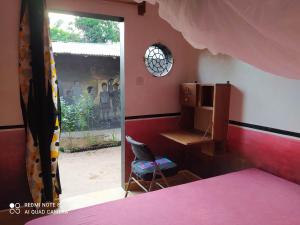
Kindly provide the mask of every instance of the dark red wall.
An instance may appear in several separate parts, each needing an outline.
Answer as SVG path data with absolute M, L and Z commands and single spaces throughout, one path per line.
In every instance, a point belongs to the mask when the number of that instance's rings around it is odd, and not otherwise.
M 229 126 L 228 141 L 229 149 L 232 151 L 237 152 L 241 154 L 250 161 L 257 167 L 279 176 L 298 183 L 300 184 L 300 140 L 298 139 L 286 136 L 280 136 L 276 134 L 253 130 L 240 127 L 233 126 Z
M 230 151 L 243 155 L 246 159 L 250 161 L 257 167 L 300 184 L 300 140 L 285 136 L 280 136 L 273 133 L 268 133 L 230 125 L 228 136 L 228 144 Z M 25 160 L 25 134 L 23 129 L 16 130 L 4 130 L 0 132 L 0 144 L 1 148 L 0 161 L 0 209 L 7 208 L 10 202 L 25 202 L 30 201 L 30 195 L 27 184 Z M 136 139 L 149 145 L 149 146 L 155 154 L 164 155 L 168 156 L 179 162 L 181 161 L 183 152 L 183 146 L 171 142 L 159 135 L 162 132 L 179 129 L 179 117 L 166 117 L 161 118 L 130 120 L 126 120 L 126 135 L 129 135 Z M 127 143 L 126 146 L 125 154 L 126 172 L 126 177 L 128 175 L 133 155 Z
M 135 139 L 148 145 L 154 154 L 159 155 L 167 156 L 177 161 L 178 157 L 180 157 L 178 154 L 182 146 L 169 141 L 165 138 L 159 135 L 160 133 L 168 131 L 175 130 L 179 128 L 179 117 L 168 117 L 164 118 L 141 119 L 133 120 L 126 120 L 125 125 L 125 133 Z M 134 156 L 128 143 L 126 143 L 125 152 L 125 162 L 126 168 L 125 172 L 126 176 L 126 182 L 130 171 L 130 164 L 134 157 Z
M 253 130 L 246 128 L 229 125 L 228 138 L 228 145 L 231 153 L 236 153 L 244 157 L 246 161 L 257 167 L 284 178 L 299 183 L 300 185 L 300 140 L 286 136 L 280 136 L 276 134 L 264 132 L 257 130 Z M 167 140 L 158 134 L 164 131 L 178 129 L 179 117 L 175 117 L 173 118 L 143 119 L 126 121 L 126 135 L 129 135 L 136 139 L 149 145 L 152 150 L 157 154 L 169 155 L 179 162 L 184 150 L 182 146 Z M 133 159 L 133 155 L 127 143 L 125 152 L 126 158 L 126 172 L 127 178 L 130 167 L 130 163 Z M 241 166 L 237 162 L 235 166 L 231 159 L 230 163 L 227 157 L 225 167 L 222 165 L 221 169 L 227 172 Z M 199 162 L 199 170 L 200 166 L 208 167 L 210 162 L 209 159 L 204 159 L 205 155 L 200 156 L 195 150 L 192 151 L 197 153 L 195 158 L 200 157 L 197 159 Z M 231 168 L 226 170 L 227 163 Z M 215 162 L 214 167 L 219 166 Z M 218 170 L 221 174 L 220 168 Z
M 9 203 L 14 202 L 26 202 L 30 201 L 30 194 L 28 186 L 26 174 L 25 153 L 25 133 L 23 129 L 18 129 L 14 130 L 6 130 L 0 131 L 0 152 L 1 150 L 0 159 L 0 209 L 8 208 Z

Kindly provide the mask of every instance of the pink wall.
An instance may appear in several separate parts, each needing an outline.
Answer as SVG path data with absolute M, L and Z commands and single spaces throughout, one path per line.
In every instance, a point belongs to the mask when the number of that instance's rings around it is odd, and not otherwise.
M 0 22 L 1 35 L 0 36 L 0 97 L 1 104 L 0 111 L 0 125 L 12 125 L 23 124 L 22 120 L 19 99 L 18 74 L 18 32 L 19 14 L 20 0 L 13 0 L 9 1 L 1 1 L 0 13 L 1 17 Z
M 145 16 L 138 16 L 136 7 L 129 5 L 123 5 L 94 0 L 48 0 L 48 4 L 51 9 L 121 16 L 125 18 L 125 80 L 126 116 L 179 112 L 178 93 L 178 85 L 183 82 L 192 81 L 196 78 L 197 53 L 183 38 L 181 34 L 172 29 L 167 23 L 160 19 L 155 6 L 147 5 L 147 11 Z M 240 152 L 253 161 L 256 165 L 276 174 L 286 177 L 291 180 L 299 182 L 299 147 L 299 141 L 274 135 L 233 127 L 229 128 L 229 145 L 232 150 Z M 21 111 L 20 112 L 17 67 L 18 63 L 17 54 L 17 38 L 19 15 L 19 0 L 12 0 L 3 2 L 0 10 L 1 16 L 0 25 L 2 32 L 0 38 L 0 98 L 2 105 L 0 109 L 0 125 L 7 125 L 22 124 Z M 2 147 L 0 155 L 0 183 L 6 185 L 1 185 L 1 207 L 11 200 L 24 200 L 29 198 L 26 182 L 24 158 L 24 131 L 0 131 L 0 143 Z M 178 118 L 164 118 L 160 119 L 134 120 L 126 121 L 126 133 L 148 144 L 155 153 L 168 155 L 176 158 L 181 147 L 173 144 L 160 137 L 158 133 L 171 129 L 176 129 Z M 143 58 L 146 48 L 154 42 L 160 42 L 166 45 L 172 52 L 174 56 L 174 66 L 169 76 L 162 78 L 154 78 L 146 70 L 143 62 Z M 126 151 L 127 172 L 132 155 L 127 146 Z M 206 82 L 211 81 L 211 73 L 208 73 Z M 136 80 L 143 80 L 142 85 Z M 226 77 L 221 78 L 226 81 Z M 243 96 L 246 100 L 248 96 Z
M 197 51 L 190 46 L 184 39 L 180 33 L 176 31 L 168 24 L 158 16 L 157 7 L 147 4 L 146 13 L 144 16 L 138 16 L 136 6 L 113 3 L 108 3 L 104 1 L 90 0 L 88 2 L 83 0 L 52 0 L 48 2 L 49 9 L 53 9 L 101 14 L 124 17 L 125 21 L 125 96 L 126 102 L 125 106 L 126 116 L 179 112 L 178 93 L 178 85 L 183 82 L 189 81 L 193 81 L 196 67 L 196 55 Z M 156 78 L 149 74 L 144 65 L 143 58 L 147 47 L 156 42 L 160 42 L 166 45 L 173 53 L 175 63 L 169 75 L 162 78 Z M 142 84 L 136 80 L 143 80 Z
M 126 116 L 149 114 L 157 114 L 179 112 L 178 95 L 178 87 L 181 82 L 193 81 L 196 68 L 196 52 L 183 38 L 180 33 L 174 30 L 164 21 L 159 17 L 155 6 L 147 5 L 147 13 L 143 16 L 138 16 L 136 6 L 112 3 L 95 0 L 48 0 L 48 5 L 51 10 L 61 10 L 101 14 L 124 17 L 125 19 L 125 80 Z M 18 73 L 18 28 L 20 8 L 20 0 L 10 0 L 2 3 L 0 9 L 1 18 L 0 23 L 1 32 L 0 39 L 0 98 L 1 102 L 0 113 L 0 126 L 9 125 L 23 124 L 20 107 L 19 98 Z M 0 181 L 1 185 L 0 190 L 0 207 L 7 207 L 7 202 L 12 201 L 28 201 L 30 197 L 27 187 L 25 169 L 25 155 L 24 130 L 16 131 L 0 131 L 0 138 L 1 149 L 0 158 Z M 160 42 L 166 45 L 173 53 L 175 63 L 169 75 L 163 78 L 155 78 L 148 73 L 143 62 L 143 57 L 147 47 L 156 42 Z M 156 140 L 156 134 L 161 131 L 167 129 L 169 125 L 157 127 L 152 124 L 152 129 L 148 129 L 148 125 L 140 127 L 149 131 L 144 135 L 150 137 L 146 141 Z M 128 133 L 135 135 L 137 130 L 141 131 L 141 128 L 133 129 L 135 123 L 130 122 L 126 123 Z M 142 84 L 137 84 L 137 80 L 143 80 Z
M 61 10 L 120 16 L 125 18 L 125 80 L 126 116 L 136 115 L 166 113 L 175 112 L 179 112 L 178 95 L 178 84 L 187 81 L 193 81 L 196 68 L 196 52 L 184 39 L 181 34 L 173 29 L 163 20 L 158 16 L 157 7 L 147 4 L 147 13 L 143 16 L 138 16 L 136 7 L 132 5 L 127 5 L 94 0 L 66 0 L 62 1 L 58 0 L 49 0 L 48 4 L 49 10 Z M 0 14 L 3 19 L 0 20 L 0 26 L 3 31 L 0 37 L 0 99 L 2 103 L 2 107 L 0 107 L 0 125 L 8 125 L 23 124 L 22 119 L 19 100 L 18 71 L 18 29 L 20 0 L 12 0 L 3 2 L 0 10 Z M 146 49 L 151 43 L 160 42 L 166 45 L 172 51 L 175 63 L 169 76 L 162 78 L 155 78 L 148 73 L 143 62 L 143 57 Z M 143 84 L 137 83 L 137 80 L 143 80 Z

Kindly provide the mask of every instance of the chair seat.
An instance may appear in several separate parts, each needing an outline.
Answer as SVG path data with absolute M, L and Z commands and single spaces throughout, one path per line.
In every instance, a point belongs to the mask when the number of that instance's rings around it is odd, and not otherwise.
M 148 181 L 152 180 L 153 174 L 155 168 L 155 164 L 151 161 L 138 160 L 136 160 L 131 163 L 132 168 L 132 172 L 137 176 L 142 179 L 146 181 Z M 165 157 L 155 157 L 156 159 L 156 163 L 159 164 L 161 170 L 163 174 L 167 177 L 172 176 L 177 174 L 178 170 L 178 166 L 174 162 L 169 159 Z M 156 178 L 160 178 L 160 175 L 156 175 Z

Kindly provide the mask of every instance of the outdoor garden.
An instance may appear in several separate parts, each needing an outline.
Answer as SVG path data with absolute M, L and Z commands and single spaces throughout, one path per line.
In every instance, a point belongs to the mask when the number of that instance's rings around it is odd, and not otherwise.
M 110 79 L 99 77 L 94 80 L 82 81 L 75 81 L 72 88 L 68 88 L 63 85 L 69 85 L 64 80 L 68 74 L 64 69 L 59 67 L 60 64 L 66 64 L 59 61 L 59 58 L 55 54 L 57 67 L 59 75 L 59 85 L 61 93 L 60 101 L 61 107 L 61 137 L 60 152 L 79 152 L 117 146 L 121 146 L 120 135 L 120 100 L 118 85 L 113 87 L 109 81 L 114 79 L 111 77 Z M 117 22 L 113 21 L 69 15 L 57 13 L 49 13 L 50 23 L 50 34 L 52 42 L 73 43 L 93 43 L 97 44 L 114 43 L 118 43 L 120 35 L 119 27 Z M 106 119 L 103 115 L 104 108 L 101 104 L 101 97 L 100 90 L 97 86 L 99 81 L 101 83 L 106 83 L 106 105 L 109 105 L 107 111 Z M 91 79 L 88 74 L 84 74 L 87 79 Z M 75 80 L 75 70 L 72 74 Z M 91 84 L 91 82 L 96 82 L 96 84 Z
M 107 121 L 103 121 L 99 118 L 101 114 L 98 106 L 94 102 L 92 98 L 88 93 L 84 93 L 84 94 L 77 98 L 76 97 L 76 101 L 68 102 L 62 97 L 60 98 L 61 108 L 61 127 L 62 131 L 61 138 L 61 144 L 60 151 L 65 152 L 79 152 L 83 151 L 99 149 L 103 148 L 119 146 L 121 145 L 120 136 L 120 129 L 101 129 L 97 128 L 101 121 L 107 123 Z

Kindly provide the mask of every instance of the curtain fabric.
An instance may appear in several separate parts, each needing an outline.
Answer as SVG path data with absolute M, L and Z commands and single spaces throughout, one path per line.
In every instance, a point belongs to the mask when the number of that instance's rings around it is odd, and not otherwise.
M 28 181 L 33 201 L 34 203 L 49 202 L 59 203 L 60 186 L 58 170 L 58 155 L 60 128 L 57 79 L 54 60 L 50 45 L 48 26 L 48 16 L 45 7 L 45 1 L 27 0 L 23 0 L 22 2 L 19 33 L 19 76 L 21 101 L 24 123 L 26 127 L 26 165 Z
M 147 0 L 147 2 L 154 4 L 159 2 L 159 15 L 173 26 L 173 28 L 181 32 L 187 41 L 194 47 L 200 49 L 208 48 L 213 54 L 222 53 L 227 54 L 253 65 L 265 71 L 278 75 L 294 79 L 300 79 L 300 1 L 295 0 L 209 0 Z M 136 0 L 138 3 L 142 0 Z

